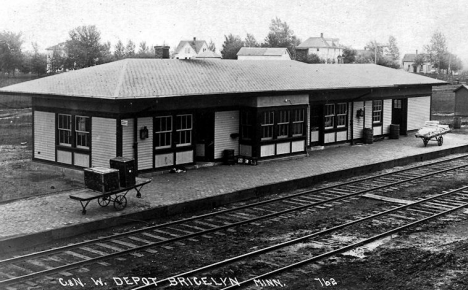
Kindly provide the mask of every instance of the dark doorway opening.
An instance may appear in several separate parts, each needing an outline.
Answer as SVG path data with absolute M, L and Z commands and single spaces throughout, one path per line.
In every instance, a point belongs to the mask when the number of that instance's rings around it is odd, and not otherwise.
M 406 99 L 393 99 L 392 102 L 392 124 L 398 124 L 400 129 L 400 135 L 407 135 L 407 116 L 408 100 Z
M 214 128 L 215 116 L 214 112 L 201 112 L 196 114 L 196 118 L 195 122 L 196 130 L 195 142 L 196 146 L 196 161 L 214 161 Z

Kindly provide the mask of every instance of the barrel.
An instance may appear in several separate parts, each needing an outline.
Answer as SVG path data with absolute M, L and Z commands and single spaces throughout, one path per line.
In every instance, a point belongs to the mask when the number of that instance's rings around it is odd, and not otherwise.
M 373 142 L 373 129 L 371 128 L 364 128 L 363 135 L 364 140 L 364 144 L 372 144 Z
M 453 123 L 453 128 L 456 129 L 460 129 L 461 127 L 461 117 L 455 117 Z
M 223 154 L 224 164 L 227 165 L 234 165 L 235 163 L 235 161 L 234 150 L 230 150 L 224 150 Z
M 399 139 L 400 131 L 400 125 L 398 124 L 391 124 L 390 127 L 390 139 Z

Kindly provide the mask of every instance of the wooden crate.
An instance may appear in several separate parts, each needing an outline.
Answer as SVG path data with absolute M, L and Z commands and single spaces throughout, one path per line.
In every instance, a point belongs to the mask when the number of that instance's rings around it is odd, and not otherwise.
M 101 167 L 95 167 L 91 168 L 84 168 L 84 178 L 85 186 L 88 188 L 105 193 L 110 191 L 115 190 L 120 188 L 119 183 L 119 170 Z

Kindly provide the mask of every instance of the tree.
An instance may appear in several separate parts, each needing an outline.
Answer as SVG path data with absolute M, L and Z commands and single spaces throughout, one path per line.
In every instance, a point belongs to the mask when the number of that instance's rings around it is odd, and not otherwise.
M 431 38 L 430 43 L 429 45 L 425 45 L 424 47 L 428 55 L 432 65 L 437 68 L 438 68 L 439 73 L 441 68 L 441 67 L 444 56 L 444 55 L 447 51 L 447 46 L 445 37 L 441 32 L 438 31 L 434 32 Z
M 356 59 L 357 51 L 353 49 L 350 47 L 345 47 L 343 50 L 343 63 L 355 63 Z
M 103 46 L 100 42 L 101 38 L 100 33 L 94 24 L 89 26 L 83 26 L 77 27 L 69 32 L 70 39 L 66 41 L 67 58 L 66 65 L 68 69 L 77 69 L 97 65 L 102 56 Z
M 244 42 L 246 47 L 259 47 L 260 45 L 252 34 L 249 33 L 248 32 Z
M 240 49 L 240 48 L 244 46 L 244 43 L 239 36 L 234 36 L 232 33 L 227 36 L 225 34 L 225 40 L 223 44 L 223 48 L 221 52 L 223 59 L 237 59 L 237 54 Z
M 154 57 L 154 55 L 150 55 L 150 49 L 148 45 L 147 47 L 146 41 L 141 41 L 139 45 L 139 49 L 136 56 L 140 58 L 147 58 Z
M 289 51 L 294 60 L 296 57 L 295 47 L 300 44 L 301 41 L 294 35 L 294 31 L 290 29 L 288 24 L 286 22 L 282 22 L 280 18 L 276 17 L 274 20 L 273 18 L 269 28 L 270 30 L 265 40 L 264 46 L 269 47 L 286 47 Z
M 305 62 L 311 64 L 316 64 L 325 63 L 326 61 L 318 56 L 317 54 L 311 53 L 313 54 L 308 54 Z
M 33 50 L 33 54 L 32 54 L 30 70 L 32 73 L 36 73 L 39 76 L 46 73 L 47 71 L 47 56 L 44 54 L 39 52 L 39 48 L 37 43 L 32 43 Z
M 102 45 L 102 47 L 101 51 L 102 55 L 98 62 L 98 64 L 108 63 L 113 61 L 114 59 L 112 54 L 110 50 L 111 48 L 111 43 L 108 41 Z
M 114 56 L 115 60 L 119 60 L 125 58 L 125 48 L 121 40 L 119 39 L 117 43 L 114 48 Z
M 418 67 L 422 65 L 426 62 L 426 60 L 424 56 L 425 55 L 419 54 L 417 55 L 416 55 L 413 65 L 414 67 Z
M 22 37 L 22 33 L 16 33 L 8 31 L 0 32 L 0 70 L 4 72 L 11 73 L 14 75 L 16 69 L 21 69 L 23 64 L 23 57 L 22 48 L 23 42 Z
M 48 66 L 48 73 L 52 73 L 53 74 L 59 72 L 64 69 L 66 62 L 66 57 L 64 57 L 63 53 L 57 49 L 54 49 L 52 53 L 49 57 Z
M 135 56 L 135 45 L 132 40 L 128 40 L 127 44 L 125 48 L 125 57 L 127 58 L 131 58 Z
M 400 56 L 399 50 L 396 39 L 394 36 L 389 36 L 388 45 L 388 49 L 390 54 L 393 61 L 398 61 Z
M 389 44 L 380 44 L 375 41 L 370 41 L 366 47 L 369 48 L 370 54 L 369 52 L 369 57 L 372 63 L 375 63 L 379 65 L 394 68 L 399 68 L 400 66 L 398 62 L 399 55 L 399 51 L 396 44 L 396 40 L 393 36 L 389 36 Z M 360 63 L 364 63 L 367 59 L 362 59 Z M 384 48 L 387 48 L 388 53 L 384 53 Z
M 214 42 L 211 40 L 210 41 L 210 42 L 208 46 L 208 49 L 213 52 L 217 51 L 216 50 L 216 47 Z

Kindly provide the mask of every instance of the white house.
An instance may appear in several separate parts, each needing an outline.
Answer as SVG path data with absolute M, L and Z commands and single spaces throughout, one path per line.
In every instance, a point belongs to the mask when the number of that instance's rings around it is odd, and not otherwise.
M 324 38 L 322 32 L 320 37 L 311 37 L 306 40 L 296 47 L 296 54 L 298 60 L 306 60 L 308 55 L 315 54 L 322 59 L 325 60 L 325 63 L 341 63 L 340 59 L 343 53 L 343 47 L 339 43 L 339 38 Z
M 250 47 L 242 47 L 237 54 L 238 60 L 291 60 L 291 56 L 287 48 L 272 48 Z
M 416 54 L 405 54 L 402 60 L 402 65 L 404 70 L 410 72 L 418 73 L 420 72 L 424 73 L 428 73 L 432 71 L 432 66 L 429 60 L 429 58 L 427 54 L 418 54 L 421 56 L 424 58 L 424 63 L 420 65 L 416 66 L 414 65 L 416 58 L 418 55 L 417 51 L 416 50 Z
M 175 51 L 174 50 L 173 58 L 178 59 L 189 59 L 194 58 L 201 53 L 205 52 L 208 50 L 208 46 L 205 40 L 196 40 L 196 37 L 194 37 L 193 40 L 184 40 L 180 41 L 180 42 Z

